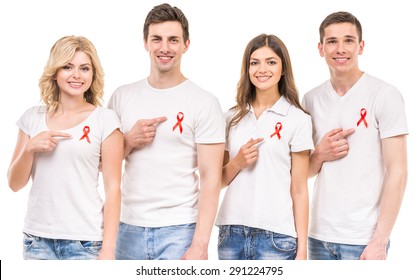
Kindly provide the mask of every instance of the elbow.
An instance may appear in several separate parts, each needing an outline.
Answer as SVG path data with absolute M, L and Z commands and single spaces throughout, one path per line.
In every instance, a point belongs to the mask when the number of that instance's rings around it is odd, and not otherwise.
M 17 192 L 24 187 L 24 185 L 18 184 L 10 180 L 9 179 L 8 184 L 10 188 L 13 192 Z
M 10 188 L 13 192 L 17 192 L 21 189 L 26 185 L 26 183 L 20 182 L 19 181 L 19 180 L 14 179 L 9 173 L 8 176 L 8 184 Z
M 400 180 L 401 190 L 403 194 L 405 191 L 408 179 L 408 174 L 407 170 L 404 170 L 400 176 Z

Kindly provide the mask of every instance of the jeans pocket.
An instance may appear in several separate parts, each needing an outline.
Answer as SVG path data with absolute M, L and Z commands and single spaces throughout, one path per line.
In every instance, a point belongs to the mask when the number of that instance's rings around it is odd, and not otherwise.
M 225 241 L 229 235 L 230 230 L 230 226 L 220 226 L 219 228 L 218 243 L 218 247 L 220 247 Z
M 91 254 L 98 256 L 101 250 L 102 246 L 102 241 L 79 241 L 80 245 L 84 248 L 85 251 Z
M 23 248 L 24 252 L 28 251 L 29 249 L 35 241 L 36 237 L 32 235 L 25 233 L 23 233 Z
M 277 233 L 273 233 L 270 238 L 273 247 L 277 250 L 283 252 L 288 252 L 288 253 L 292 252 L 296 253 L 297 245 L 297 239 L 291 236 L 286 235 Z

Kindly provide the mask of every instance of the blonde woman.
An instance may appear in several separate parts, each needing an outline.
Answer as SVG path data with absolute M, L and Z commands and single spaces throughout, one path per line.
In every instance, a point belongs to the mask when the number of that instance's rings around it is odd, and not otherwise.
M 32 184 L 28 202 L 28 207 L 23 229 L 24 237 L 23 259 L 114 259 L 114 251 L 120 212 L 120 187 L 123 152 L 123 138 L 118 120 L 111 110 L 100 108 L 103 94 L 103 71 L 95 48 L 90 41 L 83 37 L 67 36 L 58 40 L 51 49 L 49 58 L 39 83 L 43 105 L 29 108 L 17 122 L 19 128 L 18 139 L 8 173 L 9 187 L 16 192 L 26 186 L 31 176 Z M 104 204 L 98 191 L 100 162 L 103 176 L 105 197 Z

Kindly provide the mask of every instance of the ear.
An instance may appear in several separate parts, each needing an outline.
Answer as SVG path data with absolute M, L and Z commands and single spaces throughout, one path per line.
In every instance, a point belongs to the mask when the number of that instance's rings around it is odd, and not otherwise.
M 318 44 L 318 48 L 320 56 L 323 57 L 324 57 L 323 47 L 322 43 L 319 42 Z
M 184 53 L 188 50 L 190 43 L 190 39 L 188 39 L 185 43 L 185 48 L 183 49 L 183 53 Z
M 147 39 L 143 39 L 144 47 L 147 52 L 149 52 L 149 49 L 147 45 Z
M 359 55 L 361 55 L 363 52 L 365 46 L 365 42 L 362 40 L 359 45 L 360 47 L 359 51 Z

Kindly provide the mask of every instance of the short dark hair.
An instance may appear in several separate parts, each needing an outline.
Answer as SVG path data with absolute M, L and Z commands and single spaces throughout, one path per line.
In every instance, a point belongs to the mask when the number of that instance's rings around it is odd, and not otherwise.
M 144 40 L 147 40 L 149 33 L 149 27 L 151 24 L 160 23 L 168 21 L 176 21 L 180 23 L 182 27 L 183 31 L 183 38 L 185 43 L 189 38 L 189 26 L 187 18 L 181 10 L 166 3 L 159 5 L 154 7 L 148 14 L 145 20 L 143 30 Z
M 321 24 L 319 30 L 320 38 L 320 42 L 323 43 L 323 39 L 325 34 L 325 28 L 332 24 L 339 23 L 350 23 L 356 26 L 356 29 L 358 33 L 359 42 L 363 41 L 362 40 L 362 29 L 361 25 L 359 21 L 355 16 L 348 12 L 341 11 L 330 14 L 326 17 Z

